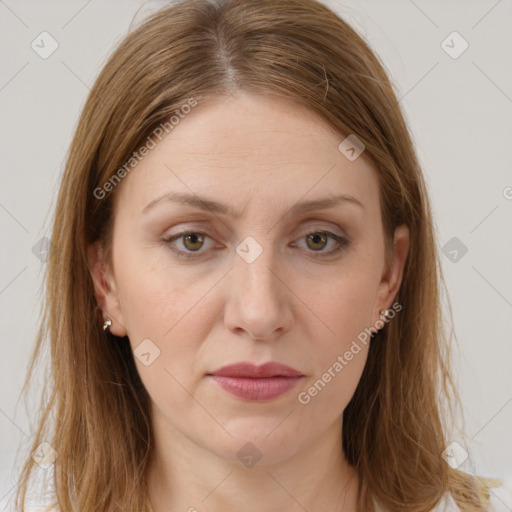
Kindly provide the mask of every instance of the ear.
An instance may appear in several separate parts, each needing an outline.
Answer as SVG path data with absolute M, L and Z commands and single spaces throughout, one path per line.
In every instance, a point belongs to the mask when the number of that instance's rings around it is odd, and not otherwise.
M 104 250 L 102 246 L 98 241 L 88 246 L 87 252 L 87 256 L 89 267 L 93 281 L 95 297 L 99 306 L 102 310 L 104 320 L 110 319 L 112 323 L 109 329 L 111 333 L 117 336 L 123 337 L 127 335 L 118 294 L 113 274 L 109 264 L 105 260 Z
M 375 312 L 375 318 L 381 318 L 380 311 L 385 310 L 390 308 L 395 297 L 398 292 L 402 281 L 404 269 L 409 249 L 410 239 L 409 229 L 407 225 L 403 224 L 395 229 L 393 244 L 393 249 L 392 260 L 383 273 L 382 279 L 379 285 L 377 303 L 379 310 Z

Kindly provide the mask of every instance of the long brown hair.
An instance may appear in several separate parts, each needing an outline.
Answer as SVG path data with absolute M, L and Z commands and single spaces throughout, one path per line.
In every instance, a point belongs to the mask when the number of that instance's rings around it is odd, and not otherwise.
M 54 249 L 47 265 L 44 313 L 30 369 L 35 364 L 47 342 L 51 352 L 49 395 L 42 409 L 32 449 L 47 440 L 59 454 L 54 463 L 56 497 L 62 512 L 147 511 L 145 473 L 152 444 L 149 397 L 139 378 L 128 342 L 112 342 L 101 329 L 102 317 L 94 296 L 91 274 L 87 262 L 87 245 L 99 240 L 108 248 L 111 239 L 113 202 L 116 187 L 99 199 L 97 191 L 125 164 L 153 131 L 191 100 L 202 102 L 237 91 L 272 94 L 296 99 L 329 122 L 341 134 L 356 134 L 378 169 L 381 209 L 389 258 L 394 228 L 405 223 L 410 229 L 410 249 L 397 299 L 404 310 L 378 334 L 378 340 L 370 346 L 367 363 L 358 387 L 343 416 L 343 446 L 348 460 L 360 473 L 360 511 L 372 511 L 375 499 L 387 510 L 429 511 L 448 490 L 464 510 L 483 510 L 483 501 L 471 476 L 452 469 L 442 457 L 447 442 L 445 418 L 458 398 L 448 369 L 450 336 L 444 332 L 440 293 L 444 285 L 426 186 L 396 94 L 383 66 L 365 42 L 346 22 L 316 0 L 187 0 L 161 9 L 129 33 L 117 48 L 95 82 L 82 113 L 70 149 L 58 197 L 51 241 Z M 17 501 L 22 510 L 34 461 L 29 457 L 22 471 Z

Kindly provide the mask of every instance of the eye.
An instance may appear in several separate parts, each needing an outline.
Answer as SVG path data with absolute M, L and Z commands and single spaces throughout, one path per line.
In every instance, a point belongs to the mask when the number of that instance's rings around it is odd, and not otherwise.
M 195 231 L 183 231 L 185 232 L 178 233 L 162 240 L 164 242 L 169 245 L 167 246 L 180 257 L 189 258 L 200 256 L 201 253 L 206 251 L 200 251 L 205 244 L 205 240 L 208 239 L 213 240 L 206 233 Z M 174 241 L 182 239 L 182 248 L 176 248 L 174 245 Z M 193 253 L 199 253 L 197 255 Z
M 325 257 L 333 255 L 348 247 L 351 242 L 346 238 L 329 231 L 311 231 L 298 240 L 306 240 L 306 247 L 312 250 L 307 252 L 318 252 L 320 257 Z M 324 250 L 329 244 L 329 238 L 335 242 L 330 247 L 334 246 L 334 248 L 330 250 Z M 299 245 L 295 243 L 291 245 L 293 246 Z

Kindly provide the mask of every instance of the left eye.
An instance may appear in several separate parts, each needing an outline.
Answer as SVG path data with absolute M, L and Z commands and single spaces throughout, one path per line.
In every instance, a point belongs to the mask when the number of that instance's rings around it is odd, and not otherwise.
M 298 239 L 306 241 L 306 246 L 308 249 L 312 249 L 312 252 L 321 253 L 320 256 L 329 256 L 338 252 L 347 247 L 348 247 L 349 243 L 348 239 L 329 231 L 313 231 Z M 328 244 L 328 239 L 334 240 L 334 249 L 327 251 L 323 250 Z M 292 245 L 298 245 L 297 243 Z

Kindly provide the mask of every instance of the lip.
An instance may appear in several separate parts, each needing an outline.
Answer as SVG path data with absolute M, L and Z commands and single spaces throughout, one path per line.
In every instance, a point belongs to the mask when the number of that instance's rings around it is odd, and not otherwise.
M 260 365 L 255 365 L 251 363 L 243 362 L 226 366 L 207 374 L 226 391 L 236 396 L 249 400 L 256 401 L 269 400 L 277 397 L 285 393 L 297 385 L 297 384 L 304 376 L 302 373 L 288 366 L 275 362 L 271 362 Z
M 304 375 L 301 372 L 281 363 L 273 362 L 269 362 L 261 365 L 257 365 L 247 362 L 242 362 L 225 366 L 208 374 L 213 375 L 227 377 L 263 378 L 278 377 L 299 377 Z

